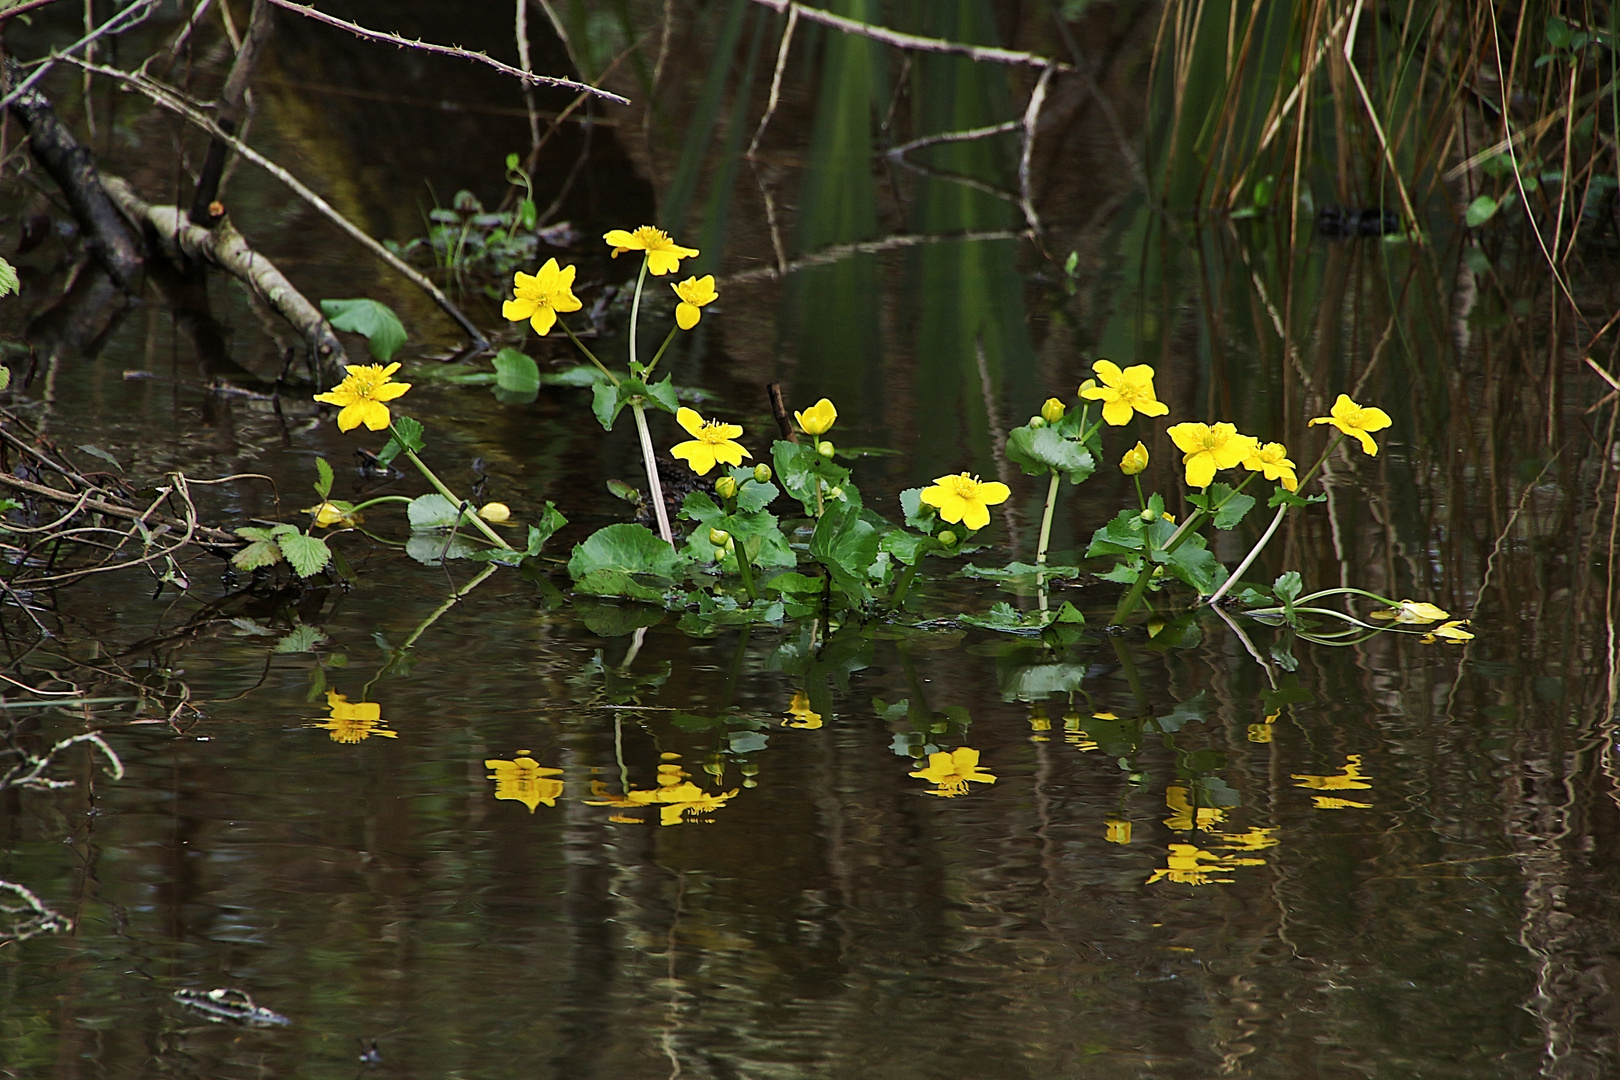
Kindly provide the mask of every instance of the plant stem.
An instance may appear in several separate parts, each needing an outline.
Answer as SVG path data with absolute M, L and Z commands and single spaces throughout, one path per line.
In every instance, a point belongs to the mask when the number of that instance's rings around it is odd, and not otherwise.
M 630 402 L 639 435 L 649 486 L 650 496 L 661 538 L 673 546 L 673 539 L 664 499 L 663 490 L 655 458 L 655 453 L 641 400 L 637 398 Z
M 356 513 L 365 508 L 375 505 L 388 502 L 401 502 L 408 503 L 412 501 L 409 497 L 392 495 L 373 498 L 352 507 L 350 513 Z
M 650 255 L 644 254 L 634 293 L 629 328 L 629 368 L 633 376 L 637 373 L 638 356 L 637 339 L 639 308 Z
M 1288 508 L 1286 503 L 1279 506 L 1270 525 L 1248 554 L 1232 572 L 1225 582 L 1207 599 L 1206 603 L 1213 605 L 1223 597 L 1255 560 L 1277 530 Z
M 745 590 L 751 602 L 756 601 L 758 596 L 753 577 L 751 562 L 746 550 L 746 543 L 736 543 L 734 553 Z
M 616 388 L 622 381 L 600 361 L 595 355 L 574 333 L 568 326 L 559 319 L 557 323 L 561 327 L 572 342 L 610 382 Z
M 462 500 L 443 483 L 411 449 L 402 449 L 403 454 L 422 474 L 438 492 L 457 506 L 459 510 L 469 505 Z M 499 548 L 510 551 L 514 549 L 475 513 L 470 516 L 472 524 L 489 540 Z M 406 442 L 390 424 L 389 431 L 395 442 L 403 448 Z
M 921 562 L 921 555 L 917 561 L 903 570 L 890 598 L 889 604 L 892 609 L 898 609 L 903 602 L 911 584 L 918 572 Z
M 652 372 L 656 367 L 670 344 L 674 339 L 677 333 L 678 327 L 672 327 L 647 367 L 642 376 L 643 380 L 650 379 Z
M 1048 597 L 1044 578 L 1052 520 L 1059 487 L 1060 476 L 1056 469 L 1052 469 L 1038 541 L 1036 557 L 1036 580 L 1038 595 L 1039 609 L 1044 615 L 1048 610 Z

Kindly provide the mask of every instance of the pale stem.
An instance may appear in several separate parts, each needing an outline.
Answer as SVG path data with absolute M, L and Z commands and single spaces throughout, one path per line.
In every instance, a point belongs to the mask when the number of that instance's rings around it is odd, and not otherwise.
M 639 308 L 650 255 L 644 253 L 642 264 L 639 272 L 633 299 L 629 330 L 629 363 L 632 374 L 636 373 L 638 360 L 637 335 L 639 316 Z
M 564 331 L 576 347 L 600 370 L 613 386 L 617 387 L 620 383 L 620 379 L 610 371 L 574 333 L 568 326 L 559 319 L 557 323 Z
M 678 326 L 672 328 L 648 365 L 643 375 L 643 380 L 650 379 L 652 372 L 657 366 L 668 347 L 677 335 Z
M 439 479 L 414 452 L 408 449 L 402 449 L 403 454 L 421 473 L 438 492 L 456 505 L 460 509 L 469 505 L 462 500 Z M 487 539 L 500 548 L 506 550 L 515 550 L 482 519 L 473 513 L 469 515 L 472 523 Z M 390 433 L 398 444 L 403 448 L 404 442 L 390 424 Z
M 1038 541 L 1036 560 L 1037 571 L 1036 580 L 1038 595 L 1039 609 L 1044 615 L 1048 610 L 1048 598 L 1044 577 L 1051 527 L 1060 478 L 1056 469 L 1050 471 L 1050 481 Z
M 1279 506 L 1273 520 L 1259 540 L 1243 560 L 1232 572 L 1228 578 L 1206 601 L 1210 605 L 1217 603 L 1243 575 L 1259 555 L 1277 530 L 1288 508 L 1286 503 Z
M 673 546 L 673 539 L 651 437 L 643 407 L 639 398 L 630 402 L 639 435 L 649 486 L 650 495 L 661 538 Z

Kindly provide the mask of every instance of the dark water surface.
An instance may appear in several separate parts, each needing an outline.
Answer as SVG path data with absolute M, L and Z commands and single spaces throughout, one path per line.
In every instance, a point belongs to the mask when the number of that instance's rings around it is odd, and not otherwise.
M 536 173 L 543 203 L 586 161 L 557 216 L 574 221 L 585 305 L 625 277 L 594 237 L 657 217 L 702 245 L 724 296 L 675 356 L 674 371 L 763 454 L 772 428 L 762 386 L 781 379 L 794 408 L 833 396 L 841 445 L 892 449 L 855 465 L 869 504 L 896 518 L 898 490 L 961 469 L 1006 477 L 1016 492 L 975 562 L 1031 558 L 1044 486 L 997 461 L 1001 434 L 1054 394 L 1068 399 L 1096 356 L 1155 364 L 1170 421 L 1227 419 L 1316 457 L 1323 430 L 1304 426 L 1345 389 L 1393 414 L 1379 457 L 1335 457 L 1329 498 L 1282 532 L 1253 578 L 1298 568 L 1310 589 L 1345 584 L 1432 601 L 1476 622 L 1466 647 L 1386 635 L 1354 648 L 1321 647 L 1210 613 L 1057 648 L 978 631 L 790 625 L 693 638 L 655 611 L 559 602 L 556 590 L 503 570 L 397 650 L 477 568 L 424 563 L 352 532 L 333 540 L 357 576 L 352 588 L 254 593 L 199 554 L 184 595 L 138 569 L 65 588 L 45 602 L 53 635 L 28 652 L 29 624 L 10 604 L 3 620 L 19 680 L 113 668 L 192 702 L 168 724 L 120 704 L 6 712 L 29 747 L 99 729 L 126 770 L 114 781 L 86 746 L 65 753 L 51 775 L 74 786 L 0 793 L 0 879 L 24 885 L 74 926 L 0 944 L 0 1074 L 11 1076 L 737 1078 L 1601 1077 L 1616 1074 L 1617 865 L 1610 419 L 1569 331 L 1537 321 L 1510 242 L 1488 248 L 1500 272 L 1478 271 L 1442 204 L 1426 246 L 1301 237 L 1291 259 L 1269 223 L 1160 227 L 1139 205 L 1086 193 L 1125 183 L 1102 119 L 1055 87 L 1057 119 L 1039 158 L 1047 236 L 850 253 L 777 281 L 762 191 L 782 199 L 790 255 L 887 235 L 1023 228 L 1015 208 L 948 182 L 871 169 L 871 132 L 840 126 L 831 84 L 793 67 L 757 172 L 736 157 L 762 112 L 781 23 L 753 4 L 704 5 L 670 51 L 653 112 L 595 105 L 592 138 L 567 127 Z M 499 78 L 363 44 L 285 17 L 250 135 L 377 235 L 404 241 L 422 230 L 420 207 L 466 186 L 498 203 L 501 158 L 529 140 L 521 97 Z M 302 520 L 318 454 L 338 465 L 338 496 L 361 490 L 349 455 L 382 439 L 339 432 L 298 392 L 211 393 L 194 337 L 149 293 L 93 351 L 44 363 L 11 404 L 61 445 L 110 449 L 130 477 L 268 475 L 195 492 L 208 521 Z M 458 491 L 477 479 L 527 521 L 550 499 L 573 520 L 549 555 L 624 514 L 601 481 L 639 475 L 630 426 L 603 434 L 580 391 L 550 388 L 525 405 L 444 378 L 489 364 L 446 362 L 454 327 L 263 175 L 243 166 L 231 188 L 235 222 L 313 296 L 374 296 L 396 306 L 411 333 L 408 409 L 429 427 L 429 458 Z M 923 133 L 997 122 L 1021 109 L 1028 80 L 872 53 L 830 36 L 824 62 L 875 102 L 909 78 L 924 103 L 902 110 Z M 162 200 L 179 129 L 100 89 L 101 159 Z M 357 3 L 334 12 L 508 56 L 510 9 L 469 4 L 466 21 Z M 239 290 L 216 276 L 209 297 L 235 364 L 270 380 L 279 360 Z M 1133 494 L 1110 467 L 1060 506 L 1055 548 L 1073 552 Z M 72 250 L 53 241 L 18 261 L 29 286 L 4 325 L 13 337 L 62 287 Z M 611 805 L 652 787 L 674 767 L 718 800 L 666 826 L 656 807 Z M 933 798 L 917 757 L 965 746 L 996 781 Z M 174 994 L 235 988 L 291 1024 L 214 1023 Z M 1029 599 L 948 579 L 924 591 L 923 616 Z M 1164 424 L 1143 425 L 1108 451 L 1145 439 L 1159 490 L 1181 487 Z M 329 727 L 323 689 L 379 704 L 383 728 Z M 1118 590 L 1095 581 L 1062 593 L 1104 626 Z M 963 3 L 961 24 L 914 29 L 993 40 L 992 8 Z M 730 33 L 740 105 L 703 88 Z M 550 369 L 570 354 L 519 329 L 499 331 Z M 45 197 L 7 180 L 5 235 Z M 324 635 L 312 653 L 272 651 L 300 623 Z M 536 29 L 536 68 L 565 71 L 568 55 Z M 950 162 L 987 182 L 1006 180 L 1004 159 Z M 467 304 L 492 329 L 499 314 L 474 279 Z M 381 506 L 366 525 L 396 543 L 406 530 Z M 1259 529 L 1215 546 L 1230 565 Z M 498 775 L 530 769 L 529 803 Z M 646 74 L 609 81 L 640 103 Z M 71 115 L 77 75 L 51 84 Z M 1620 276 L 1592 275 L 1595 304 Z

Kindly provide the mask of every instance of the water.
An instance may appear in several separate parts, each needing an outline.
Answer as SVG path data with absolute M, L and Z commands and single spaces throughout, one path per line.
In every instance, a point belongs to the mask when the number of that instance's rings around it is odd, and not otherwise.
M 1261 578 L 1296 567 L 1311 588 L 1345 583 L 1433 601 L 1476 620 L 1465 648 L 1387 636 L 1339 650 L 1219 616 L 1056 648 L 982 632 L 764 627 L 696 639 L 634 607 L 565 603 L 516 573 L 499 573 L 396 650 L 474 570 L 428 566 L 351 533 L 334 541 L 359 577 L 355 588 L 251 593 L 198 553 L 184 596 L 135 569 L 43 596 L 44 642 L 13 605 L 4 610 L 12 678 L 112 697 L 146 686 L 148 702 L 7 711 L 29 749 L 100 729 L 125 769 L 115 781 L 91 747 L 66 749 L 49 774 L 72 788 L 6 791 L 0 878 L 25 886 L 74 927 L 0 945 L 0 1056 L 11 1075 L 634 1077 L 1596 1077 L 1613 1073 L 1614 786 L 1608 420 L 1570 342 L 1493 292 L 1471 301 L 1442 218 L 1431 249 L 1309 240 L 1283 268 L 1264 224 L 1207 231 L 1173 259 L 1144 258 L 1128 205 L 1098 240 L 1088 206 L 1048 203 L 1049 249 L 1085 252 L 1070 295 L 1062 270 L 1011 239 L 862 254 L 776 282 L 726 279 L 773 263 L 762 203 L 745 162 L 723 237 L 711 212 L 724 125 L 693 154 L 692 212 L 715 241 L 723 296 L 674 369 L 764 443 L 764 382 L 781 378 L 795 407 L 834 394 L 840 444 L 899 450 L 856 465 L 871 504 L 946 470 L 998 473 L 997 436 L 1054 393 L 1067 397 L 1095 355 L 1154 362 L 1173 418 L 1229 418 L 1295 445 L 1321 445 L 1304 424 L 1343 387 L 1396 416 L 1378 457 L 1341 459 L 1331 500 L 1279 534 Z M 339 495 L 354 489 L 353 447 L 305 403 L 208 393 L 191 338 L 155 300 L 130 312 L 93 356 L 61 358 L 17 395 L 19 411 L 61 443 L 109 449 L 130 476 L 268 474 L 196 493 L 205 518 L 236 524 L 308 506 L 316 453 L 339 465 Z M 548 555 L 623 514 L 600 481 L 638 475 L 629 431 L 602 434 L 573 390 L 516 406 L 437 378 L 452 331 L 440 315 L 333 238 L 282 191 L 244 169 L 235 181 L 238 222 L 316 296 L 374 295 L 399 309 L 414 337 L 410 405 L 448 482 L 470 488 L 475 457 L 519 518 L 554 499 L 575 522 Z M 411 237 L 420 179 L 496 202 L 499 156 L 527 141 L 525 120 L 417 112 L 410 131 L 386 124 L 387 107 L 294 85 L 342 75 L 351 89 L 512 109 L 516 94 L 451 66 L 405 88 L 396 56 L 289 23 L 253 138 L 288 155 L 378 234 Z M 583 232 L 581 280 L 597 289 L 624 276 L 588 238 L 649 216 L 686 144 L 680 109 L 703 99 L 704 54 L 675 52 L 648 156 L 637 113 L 593 134 L 590 163 L 564 210 Z M 1016 213 L 931 178 L 901 195 L 874 180 L 865 216 L 804 204 L 794 243 L 817 249 L 904 222 L 928 231 L 1020 228 Z M 780 197 L 799 189 L 792 147 L 847 145 L 793 69 L 769 141 Z M 739 65 L 760 37 L 751 111 L 725 121 L 752 135 L 778 31 L 750 6 L 718 4 L 701 44 L 735 17 Z M 1061 506 L 1055 547 L 1072 551 L 1131 494 L 1102 474 Z M 210 284 L 236 363 L 273 373 L 277 359 L 233 285 Z M 933 798 L 915 754 L 968 746 L 990 776 L 957 798 Z M 723 799 L 663 826 L 658 806 L 610 805 L 655 787 L 661 765 Z M 213 1022 L 174 993 L 238 989 L 289 1026 Z M 1011 473 L 1016 542 L 975 561 L 1030 556 L 1044 485 Z M 925 614 L 1019 598 L 949 579 L 925 592 Z M 378 703 L 383 730 L 327 727 L 326 690 Z M 1000 119 L 1010 88 L 978 77 L 953 123 Z M 843 191 L 872 171 L 826 155 L 806 191 Z M 839 59 L 887 96 L 901 75 L 862 47 Z M 1063 592 L 1101 626 L 1118 591 L 1091 583 Z M 1160 426 L 1144 430 L 1160 489 L 1171 489 L 1173 451 Z M 102 156 L 150 185 L 162 165 L 111 142 Z M 325 635 L 315 652 L 272 652 L 299 623 Z M 120 138 L 159 138 L 125 100 Z M 496 783 L 529 759 L 540 767 L 526 792 Z M 1271 329 L 1292 295 L 1293 355 Z M 545 366 L 568 351 L 513 334 Z M 51 246 L 23 262 L 54 283 Z M 403 531 L 380 511 L 367 524 L 392 540 Z

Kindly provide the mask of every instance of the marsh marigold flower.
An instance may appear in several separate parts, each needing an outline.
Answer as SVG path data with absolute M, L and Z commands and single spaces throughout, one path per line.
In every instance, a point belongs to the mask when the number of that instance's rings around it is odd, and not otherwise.
M 361 520 L 361 516 L 356 514 L 340 505 L 329 501 L 325 501 L 314 507 L 305 508 L 302 512 L 315 514 L 313 523 L 316 527 L 327 528 L 341 523 L 346 527 L 352 527 Z
M 1356 404 L 1348 395 L 1339 394 L 1328 416 L 1310 419 L 1309 425 L 1330 424 L 1359 441 L 1365 453 L 1375 457 L 1379 449 L 1369 433 L 1391 427 L 1392 421 L 1387 413 L 1375 407 L 1363 407 Z
M 1120 469 L 1126 476 L 1133 476 L 1139 474 L 1145 470 L 1149 462 L 1149 453 L 1142 442 L 1138 441 L 1136 445 L 1124 454 L 1120 462 Z
M 642 226 L 632 232 L 620 229 L 611 230 L 604 235 L 603 240 L 613 247 L 612 256 L 616 258 L 625 251 L 640 250 L 646 252 L 648 273 L 660 276 L 678 271 L 680 259 L 697 257 L 700 251 L 679 246 L 664 231 L 651 226 Z
M 969 529 L 978 530 L 989 524 L 988 506 L 1000 504 L 1010 498 L 1010 488 L 999 482 L 982 482 L 966 473 L 935 478 L 934 486 L 922 490 L 919 501 L 937 509 L 941 518 L 948 523 L 964 523 Z
M 1424 624 L 1443 621 L 1449 618 L 1449 612 L 1430 603 L 1405 599 L 1398 601 L 1392 608 L 1371 612 L 1371 618 L 1379 620 L 1390 620 L 1402 624 Z
M 837 410 L 831 401 L 824 397 L 807 409 L 794 412 L 794 418 L 804 433 L 811 436 L 819 436 L 831 429 L 837 418 Z
M 740 466 L 743 458 L 753 456 L 743 446 L 733 440 L 744 432 L 740 426 L 715 420 L 705 421 L 693 408 L 681 407 L 676 414 L 677 423 L 695 438 L 677 445 L 670 450 L 673 457 L 685 460 L 697 475 L 706 475 L 718 462 L 733 466 Z
M 937 752 L 929 755 L 929 763 L 926 768 L 912 772 L 910 776 L 924 779 L 938 786 L 927 793 L 943 797 L 952 797 L 966 793 L 970 782 L 993 784 L 998 778 L 977 768 L 981 753 L 974 748 L 962 747 L 950 752 Z
M 1285 489 L 1291 492 L 1297 489 L 1296 465 L 1287 457 L 1287 451 L 1282 443 L 1273 442 L 1258 446 L 1242 463 L 1247 470 L 1263 473 L 1265 479 L 1280 482 Z
M 559 268 L 556 258 L 547 261 L 534 276 L 519 272 L 514 273 L 514 298 L 503 303 L 502 316 L 511 321 L 529 320 L 533 329 L 541 336 L 546 336 L 555 324 L 558 314 L 578 311 L 583 306 L 571 291 L 576 271 L 576 267 Z
M 1131 843 L 1132 833 L 1132 823 L 1127 820 L 1111 818 L 1105 820 L 1105 841 L 1112 843 L 1127 845 Z
M 1040 415 L 1045 422 L 1051 424 L 1059 423 L 1065 416 L 1067 411 L 1065 404 L 1059 399 L 1053 397 L 1047 399 L 1043 404 L 1040 411 Z
M 1424 643 L 1433 643 L 1437 641 L 1443 641 L 1448 644 L 1462 644 L 1473 639 L 1475 635 L 1463 629 L 1469 620 L 1456 620 L 1443 623 L 1436 627 L 1422 638 Z
M 679 300 L 676 309 L 676 321 L 681 330 L 692 330 L 701 319 L 701 308 L 716 300 L 718 296 L 713 275 L 707 275 L 701 278 L 695 276 L 671 285 Z
M 370 430 L 377 431 L 388 427 L 391 421 L 391 413 L 385 402 L 396 399 L 408 391 L 412 384 L 391 381 L 391 377 L 400 367 L 399 362 L 386 365 L 348 365 L 343 381 L 331 390 L 314 396 L 314 400 L 342 407 L 337 420 L 340 431 L 347 432 L 363 424 Z
M 1122 370 L 1110 360 L 1098 360 L 1093 365 L 1093 370 L 1101 381 L 1101 387 L 1091 380 L 1081 386 L 1079 393 L 1082 398 L 1103 401 L 1103 418 L 1110 426 L 1121 426 L 1127 423 L 1135 411 L 1147 416 L 1162 416 L 1169 412 L 1168 406 L 1156 400 L 1153 383 L 1154 369 L 1147 365 L 1136 365 Z
M 1170 427 L 1167 432 L 1178 448 L 1183 451 L 1187 485 L 1205 489 L 1212 483 L 1215 471 L 1236 467 L 1257 451 L 1258 445 L 1254 437 L 1238 434 L 1234 425 L 1227 423 L 1207 424 L 1188 422 Z

